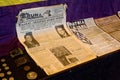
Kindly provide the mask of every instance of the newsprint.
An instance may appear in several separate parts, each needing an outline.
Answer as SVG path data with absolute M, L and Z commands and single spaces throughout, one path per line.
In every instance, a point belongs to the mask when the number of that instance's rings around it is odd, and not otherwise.
M 118 16 L 116 15 L 111 15 L 113 16 L 109 16 L 101 18 L 95 19 L 96 22 L 98 26 L 110 35 L 114 38 L 120 42 L 120 20 Z
M 81 19 L 77 21 L 73 22 L 67 22 L 67 24 L 70 29 L 73 33 L 74 34 L 75 34 L 77 38 L 87 45 L 95 52 L 97 56 L 102 56 L 110 53 L 120 49 L 120 43 L 109 35 L 109 34 L 105 32 L 96 25 L 93 18 L 87 18 L 85 19 Z M 109 27 L 111 26 L 106 26 Z
M 21 11 L 18 16 L 18 20 L 16 25 L 17 35 L 19 40 L 23 45 L 26 49 L 29 55 L 31 56 L 38 66 L 40 66 L 48 75 L 52 75 L 59 72 L 70 68 L 75 66 L 93 59 L 97 57 L 96 56 L 92 50 L 87 46 L 85 45 L 79 40 L 70 32 L 69 28 L 66 27 L 66 6 L 61 4 L 61 5 L 50 6 L 48 7 L 43 7 L 27 9 Z

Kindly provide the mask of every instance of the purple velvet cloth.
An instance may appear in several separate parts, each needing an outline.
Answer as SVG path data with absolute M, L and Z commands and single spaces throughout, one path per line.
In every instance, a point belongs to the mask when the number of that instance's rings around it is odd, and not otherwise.
M 6 55 L 8 54 L 10 50 L 14 49 L 15 47 L 19 47 L 23 48 L 23 47 L 19 42 L 17 38 L 16 29 L 16 25 L 15 27 L 17 20 L 16 16 L 17 16 L 20 10 L 28 8 L 40 7 L 41 6 L 46 6 L 65 3 L 68 5 L 67 12 L 67 21 L 72 21 L 79 20 L 79 19 L 92 17 L 97 18 L 111 15 L 116 14 L 120 9 L 120 5 L 119 7 L 120 1 L 118 0 L 47 0 L 49 1 L 41 2 L 31 3 L 29 4 L 19 5 L 4 7 L 0 7 L 0 56 Z

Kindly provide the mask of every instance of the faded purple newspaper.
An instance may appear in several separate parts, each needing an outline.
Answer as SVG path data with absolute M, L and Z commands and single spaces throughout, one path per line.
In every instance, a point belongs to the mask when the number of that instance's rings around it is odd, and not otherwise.
M 117 50 L 120 49 L 120 43 L 116 40 L 113 38 L 108 34 L 98 27 L 95 23 L 93 19 L 94 18 L 86 18 L 88 19 L 83 19 L 73 22 L 68 22 L 67 24 L 73 34 L 75 34 L 77 38 L 85 44 L 89 46 L 91 49 L 92 50 L 96 53 L 97 56 L 102 56 Z
M 97 57 L 96 56 L 94 52 L 87 46 L 85 45 L 80 41 L 73 35 L 71 33 L 67 27 L 66 26 L 66 9 L 65 5 L 64 5 L 60 4 L 62 5 L 57 5 L 53 6 L 43 7 L 27 9 L 21 11 L 18 16 L 18 21 L 16 25 L 17 33 L 19 41 L 23 44 L 26 49 L 28 53 L 37 64 L 39 66 L 49 75 L 51 75 L 70 68 L 75 66 L 93 59 Z

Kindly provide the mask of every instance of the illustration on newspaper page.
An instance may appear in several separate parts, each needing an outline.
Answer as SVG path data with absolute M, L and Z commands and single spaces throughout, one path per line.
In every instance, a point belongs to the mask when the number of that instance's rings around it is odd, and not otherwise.
M 88 61 L 92 59 L 96 58 L 96 56 L 92 50 L 81 42 L 82 41 L 77 40 L 77 38 L 73 35 L 71 33 L 67 27 L 66 26 L 66 9 L 65 5 L 61 4 L 62 5 L 57 5 L 53 6 L 43 7 L 27 9 L 21 11 L 18 16 L 18 20 L 16 25 L 17 33 L 19 41 L 23 44 L 27 51 L 30 56 L 31 56 L 38 66 L 40 66 L 48 75 L 52 75 L 59 72 L 72 67 Z
M 93 19 L 94 18 L 86 18 L 88 19 L 83 19 L 73 22 L 67 22 L 67 24 L 73 34 L 75 34 L 78 39 L 81 40 L 81 41 L 89 46 L 90 46 L 91 49 L 95 52 L 97 56 L 102 56 L 109 53 L 117 50 L 120 49 L 120 43 L 116 40 L 113 38 L 108 34 L 99 28 L 95 23 Z

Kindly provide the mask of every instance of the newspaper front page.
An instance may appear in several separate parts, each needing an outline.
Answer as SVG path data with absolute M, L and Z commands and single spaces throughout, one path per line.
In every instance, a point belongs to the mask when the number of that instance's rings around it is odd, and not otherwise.
M 18 21 L 16 25 L 17 33 L 19 41 L 23 44 L 26 49 L 28 53 L 33 59 L 37 64 L 39 66 L 49 75 L 52 75 L 59 72 L 72 67 L 88 61 L 92 59 L 96 58 L 96 56 L 94 52 L 88 47 L 78 40 L 77 39 L 74 35 L 72 35 L 68 28 L 66 26 L 66 16 L 65 12 L 66 10 L 65 5 L 56 5 L 54 6 L 44 7 L 28 9 L 24 10 L 21 11 L 18 16 Z
M 69 21 L 67 24 L 73 34 L 75 34 L 77 38 L 83 42 L 84 44 L 88 45 L 91 49 L 92 50 L 96 53 L 97 56 L 102 56 L 109 53 L 117 50 L 120 49 L 120 43 L 116 40 L 113 38 L 108 34 L 98 27 L 95 23 L 93 19 L 94 18 L 86 18 L 88 19 L 83 19 L 73 22 L 70 23 Z
M 114 38 L 119 41 L 120 41 L 120 19 L 116 16 L 118 15 L 114 15 L 110 16 L 101 18 L 95 19 L 96 24 L 102 29 L 109 34 Z

